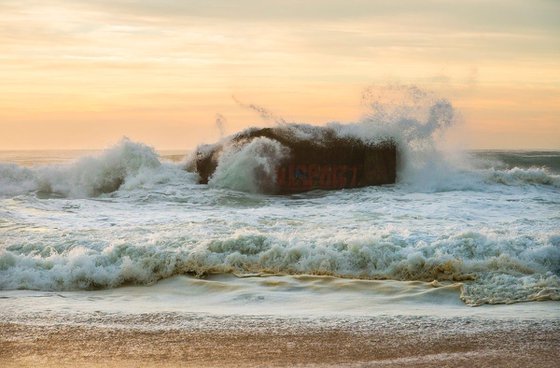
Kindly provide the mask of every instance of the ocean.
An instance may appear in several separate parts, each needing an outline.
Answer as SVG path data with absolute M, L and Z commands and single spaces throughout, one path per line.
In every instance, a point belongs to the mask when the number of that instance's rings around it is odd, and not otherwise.
M 106 151 L 84 154 L 80 151 L 41 151 L 1 152 L 0 157 L 0 240 L 0 287 L 4 303 L 23 294 L 58 297 L 61 292 L 76 295 L 113 295 L 136 288 L 157 294 L 159 289 L 177 288 L 177 296 L 206 310 L 218 310 L 223 306 L 246 309 L 245 302 L 258 310 L 262 304 L 288 303 L 304 296 L 312 304 L 331 292 L 336 299 L 342 291 L 355 295 L 357 306 L 345 306 L 343 310 L 364 310 L 375 304 L 389 298 L 410 302 L 417 298 L 424 302 L 451 293 L 444 299 L 469 306 L 553 300 L 560 301 L 560 151 L 470 151 L 461 158 L 473 166 L 445 170 L 434 164 L 422 178 L 417 171 L 393 185 L 333 191 L 315 191 L 294 195 L 270 196 L 197 183 L 196 174 L 184 170 L 184 154 L 166 152 L 158 153 L 143 144 L 124 140 Z M 122 177 L 124 181 L 117 191 L 103 192 Z
M 446 152 L 419 144 L 401 152 L 397 183 L 392 185 L 285 195 L 267 195 L 252 191 L 253 185 L 244 186 L 256 166 L 272 163 L 241 150 L 228 154 L 226 171 L 235 166 L 239 175 L 219 175 L 207 185 L 198 184 L 196 173 L 188 172 L 189 153 L 158 151 L 142 143 L 125 139 L 104 151 L 1 151 L 0 159 L 0 322 L 37 326 L 111 326 L 126 329 L 233 329 L 243 325 L 258 329 L 260 319 L 287 320 L 297 324 L 322 323 L 332 327 L 347 323 L 361 329 L 373 320 L 393 326 L 401 321 L 417 326 L 422 320 L 440 332 L 451 326 L 476 326 L 480 331 L 501 321 L 514 329 L 532 323 L 558 332 L 560 321 L 560 151 L 486 151 Z

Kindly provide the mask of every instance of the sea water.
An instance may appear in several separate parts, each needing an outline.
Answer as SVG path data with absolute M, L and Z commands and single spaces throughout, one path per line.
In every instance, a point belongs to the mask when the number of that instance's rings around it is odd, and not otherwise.
M 354 124 L 330 124 L 339 134 L 374 139 L 390 137 L 400 145 L 397 184 L 391 185 L 278 196 L 261 194 L 250 181 L 256 167 L 274 165 L 274 157 L 257 154 L 266 151 L 229 146 L 209 185 L 198 184 L 197 173 L 190 171 L 189 154 L 156 151 L 145 144 L 125 139 L 101 152 L 8 151 L 0 152 L 0 305 L 3 320 L 30 321 L 44 315 L 67 320 L 97 313 L 182 313 L 226 315 L 353 316 L 422 314 L 471 315 L 482 313 L 499 316 L 536 316 L 559 319 L 560 302 L 560 151 L 492 151 L 444 152 L 432 144 L 437 130 L 449 125 L 449 106 L 440 101 L 430 106 L 426 120 L 401 117 L 379 125 L 379 115 Z M 286 125 L 286 129 L 305 135 L 305 125 Z M 226 175 L 234 167 L 243 175 Z M 255 144 L 278 144 L 262 141 Z

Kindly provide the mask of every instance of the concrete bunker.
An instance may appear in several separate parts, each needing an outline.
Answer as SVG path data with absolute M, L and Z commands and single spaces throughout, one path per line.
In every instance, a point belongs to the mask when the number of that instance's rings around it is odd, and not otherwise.
M 397 145 L 391 138 L 372 143 L 352 136 L 340 136 L 333 128 L 302 125 L 290 125 L 271 128 L 251 128 L 238 133 L 216 144 L 197 146 L 194 169 L 199 175 L 201 183 L 208 183 L 218 166 L 223 151 L 228 147 L 240 147 L 249 143 L 256 138 L 264 137 L 278 142 L 289 150 L 289 154 L 277 163 L 272 177 L 262 185 L 261 192 L 273 194 L 287 194 L 303 192 L 317 189 L 330 190 L 389 184 L 395 183 L 397 167 Z

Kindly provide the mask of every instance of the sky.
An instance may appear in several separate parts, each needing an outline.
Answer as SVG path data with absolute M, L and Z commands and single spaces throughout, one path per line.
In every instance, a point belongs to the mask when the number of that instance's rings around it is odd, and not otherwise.
M 160 149 L 190 149 L 201 143 L 210 143 L 246 127 L 270 125 L 246 105 L 259 105 L 285 120 L 320 125 L 330 121 L 353 122 L 368 113 L 368 107 L 362 97 L 367 89 L 390 85 L 414 85 L 450 100 L 461 116 L 458 130 L 464 147 L 474 149 L 560 149 L 560 0 L 406 0 L 396 1 L 358 0 L 47 0 L 0 0 L 0 150 L 31 149 L 95 149 L 110 146 L 125 136 Z

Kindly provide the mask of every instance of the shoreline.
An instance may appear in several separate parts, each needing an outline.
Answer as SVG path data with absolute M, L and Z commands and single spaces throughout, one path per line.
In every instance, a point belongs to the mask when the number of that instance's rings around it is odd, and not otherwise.
M 173 316 L 167 327 L 162 328 L 159 318 L 168 319 L 172 317 L 147 314 L 114 324 L 109 315 L 99 317 L 96 322 L 75 324 L 45 321 L 41 323 L 10 322 L 5 320 L 0 323 L 0 365 L 4 367 L 29 367 L 33 366 L 66 367 L 79 365 L 87 367 L 261 367 L 432 367 L 550 367 L 560 363 L 560 319 L 544 319 L 507 320 L 492 318 L 406 317 L 319 318 L 315 319 L 283 318 L 260 316 L 236 316 L 218 317 L 199 315 Z

